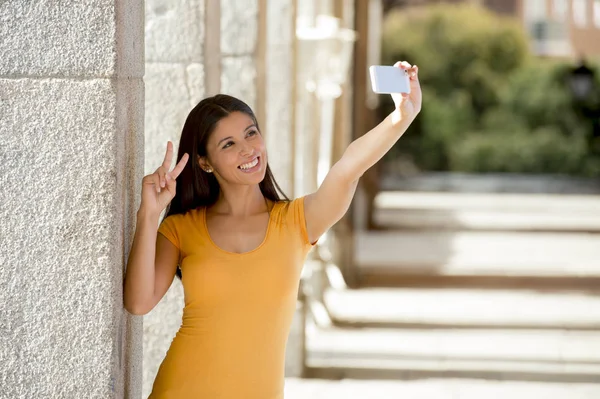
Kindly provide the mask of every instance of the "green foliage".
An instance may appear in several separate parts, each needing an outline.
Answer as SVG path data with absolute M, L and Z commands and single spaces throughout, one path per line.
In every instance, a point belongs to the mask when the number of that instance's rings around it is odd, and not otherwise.
M 544 127 L 532 131 L 522 130 L 479 133 L 471 133 L 464 139 L 457 142 L 450 150 L 450 169 L 455 171 L 470 172 L 497 172 L 520 173 L 524 171 L 531 173 L 582 174 L 591 176 L 598 171 L 596 160 L 586 156 L 587 146 L 584 136 L 576 136 L 567 138 L 556 128 Z
M 565 81 L 566 77 L 566 65 L 554 63 L 537 62 L 536 64 L 528 65 L 516 71 L 509 79 L 506 86 L 501 92 L 500 107 L 507 113 L 521 118 L 526 128 L 533 129 L 543 126 L 556 126 L 564 135 L 582 134 L 585 129 L 586 123 L 577 113 L 572 104 L 572 98 Z M 487 112 L 499 112 L 496 108 Z M 495 126 L 502 126 L 501 120 Z
M 454 5 L 442 4 L 425 8 L 395 11 L 389 14 L 383 25 L 382 59 L 384 63 L 391 64 L 399 60 L 407 60 L 420 66 L 420 78 L 423 85 L 435 88 L 436 95 L 443 97 L 452 96 L 456 90 L 463 90 L 470 94 L 473 109 L 477 112 L 481 112 L 487 107 L 497 103 L 497 94 L 507 76 L 526 61 L 528 50 L 527 40 L 517 22 L 510 19 L 501 18 L 482 8 L 469 5 Z
M 498 16 L 475 5 L 443 5 L 391 12 L 384 22 L 382 51 L 384 64 L 391 64 L 399 60 L 406 60 L 420 66 L 420 79 L 423 90 L 423 108 L 418 118 L 390 154 L 388 158 L 410 159 L 419 168 L 425 170 L 450 170 L 468 172 L 562 173 L 592 176 L 600 175 L 599 156 L 591 154 L 588 140 L 591 135 L 591 122 L 583 117 L 574 104 L 566 82 L 566 77 L 572 65 L 563 62 L 541 61 L 530 56 L 527 37 L 517 21 Z M 391 100 L 385 98 L 380 107 L 380 116 L 389 113 L 393 106 Z
M 405 153 L 418 154 L 417 162 L 421 168 L 429 170 L 447 170 L 449 166 L 448 154 L 450 145 L 456 138 L 460 138 L 466 132 L 465 128 L 475 128 L 475 116 L 470 105 L 471 99 L 466 92 L 457 92 L 443 100 L 425 87 L 422 92 L 428 100 L 419 117 L 417 127 L 406 133 L 403 139 L 402 149 Z

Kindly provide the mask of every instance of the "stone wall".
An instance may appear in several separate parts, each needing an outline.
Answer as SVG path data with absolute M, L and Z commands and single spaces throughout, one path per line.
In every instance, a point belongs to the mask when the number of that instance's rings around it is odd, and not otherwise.
M 108 398 L 139 397 L 141 393 L 141 323 L 122 309 L 122 291 L 124 263 L 132 237 L 135 208 L 143 164 L 143 5 L 142 1 L 85 0 L 66 2 L 12 0 L 0 2 L 0 157 L 2 164 L 0 199 L 0 365 L 0 398 Z

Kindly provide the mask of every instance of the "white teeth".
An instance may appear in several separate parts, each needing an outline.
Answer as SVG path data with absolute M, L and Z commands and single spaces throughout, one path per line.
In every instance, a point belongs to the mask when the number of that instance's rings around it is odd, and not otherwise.
M 249 163 L 241 165 L 240 168 L 243 169 L 249 169 L 257 165 L 258 163 L 258 158 L 255 159 L 255 160 Z

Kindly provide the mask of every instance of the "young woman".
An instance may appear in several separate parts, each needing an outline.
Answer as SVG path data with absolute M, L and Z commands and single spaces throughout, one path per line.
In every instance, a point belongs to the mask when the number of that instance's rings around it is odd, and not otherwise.
M 151 399 L 221 398 L 226 399 L 279 399 L 283 397 L 285 346 L 295 308 L 300 275 L 307 253 L 322 234 L 340 219 L 348 209 L 361 175 L 382 157 L 402 135 L 421 109 L 421 92 L 417 76 L 417 67 L 404 62 L 395 65 L 410 72 L 411 95 L 393 95 L 396 108 L 383 122 L 350 145 L 315 193 L 294 200 L 282 199 L 268 165 L 267 151 L 253 112 L 245 103 L 230 96 L 220 95 L 202 100 L 189 114 L 183 129 L 175 168 L 171 171 L 173 148 L 169 141 L 163 164 L 152 174 L 143 178 L 141 204 L 137 214 L 136 232 L 128 263 L 124 285 L 124 306 L 131 314 L 142 315 L 153 309 L 169 288 L 176 273 L 182 278 L 185 300 L 182 324 L 171 344 L 154 382 Z M 166 215 L 158 229 L 159 215 L 166 209 Z

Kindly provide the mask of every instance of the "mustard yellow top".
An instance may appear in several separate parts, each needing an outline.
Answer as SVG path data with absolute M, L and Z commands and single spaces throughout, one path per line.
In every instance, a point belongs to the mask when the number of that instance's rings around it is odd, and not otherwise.
M 199 208 L 182 215 L 171 215 L 161 223 L 158 232 L 162 234 L 180 250 L 180 266 L 182 270 L 185 306 L 181 325 L 159 369 L 149 399 L 195 399 L 199 398 L 224 399 L 283 399 L 285 347 L 295 309 L 300 275 L 306 257 L 312 246 L 308 239 L 304 214 L 304 197 L 292 201 L 276 203 L 270 213 L 267 231 L 263 243 L 252 251 L 241 254 L 226 251 L 217 246 L 211 239 L 207 229 L 205 208 Z

